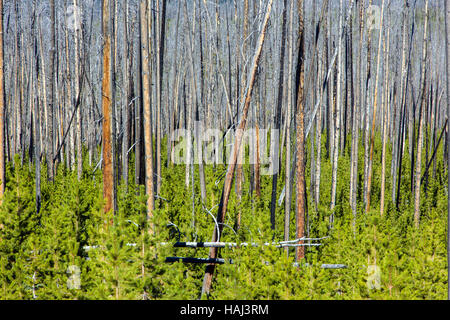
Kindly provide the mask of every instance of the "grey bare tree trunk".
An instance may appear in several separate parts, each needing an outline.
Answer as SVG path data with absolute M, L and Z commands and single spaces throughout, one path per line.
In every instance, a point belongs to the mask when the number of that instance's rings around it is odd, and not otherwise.
M 294 36 L 293 24 L 294 14 L 294 2 L 290 0 L 290 13 L 289 36 L 288 71 L 288 86 L 287 90 L 288 94 L 287 108 L 286 119 L 286 147 L 285 170 L 285 205 L 284 228 L 284 240 L 287 241 L 289 240 L 289 226 L 290 222 L 291 200 L 291 190 L 292 180 L 290 166 L 291 168 L 291 126 L 292 104 L 292 80 L 293 58 Z M 286 247 L 286 254 L 290 250 Z
M 286 37 L 286 25 L 287 1 L 283 0 L 282 27 L 281 43 L 280 62 L 277 103 L 276 108 L 274 126 L 274 130 L 279 130 L 280 128 L 281 114 L 282 110 L 283 94 L 284 70 L 285 49 Z M 275 212 L 277 200 L 277 193 L 278 171 L 281 165 L 279 142 L 277 139 L 274 151 L 273 160 L 273 164 L 275 167 L 275 162 L 277 163 L 276 170 L 273 174 L 272 181 L 271 208 L 271 224 L 273 231 L 275 228 Z
M 83 48 L 81 33 L 81 22 L 79 21 L 80 15 L 75 13 L 75 34 L 74 38 L 75 48 L 75 95 L 77 98 L 80 94 L 80 67 L 79 63 L 81 59 L 80 48 Z M 77 170 L 77 174 L 78 180 L 81 180 L 83 168 L 82 142 L 82 109 L 80 105 L 77 109 L 77 115 L 76 136 Z M 77 7 L 77 0 L 73 0 L 74 7 Z
M 371 73 L 371 40 L 372 24 L 367 23 L 367 69 L 366 73 L 365 96 L 365 105 L 364 103 L 365 111 L 365 118 L 364 124 L 365 126 L 364 145 L 364 204 L 365 208 L 367 205 L 367 190 L 368 182 L 369 160 L 369 139 L 370 133 L 369 129 L 370 119 L 369 109 L 370 103 L 370 97 Z M 369 0 L 369 6 L 373 5 L 372 4 L 372 0 Z
M 156 0 L 157 4 L 157 10 L 156 14 L 157 18 L 157 30 L 156 28 L 157 36 L 157 80 L 156 87 L 157 93 L 156 102 L 157 106 L 156 115 L 156 163 L 156 194 L 159 195 L 161 191 L 161 150 L 162 128 L 162 121 L 161 117 L 162 109 L 161 102 L 162 104 L 162 89 L 164 66 L 165 33 L 166 11 L 166 0 L 162 0 L 162 4 L 161 13 L 159 11 L 159 2 L 160 0 Z
M 375 86 L 374 99 L 372 119 L 372 125 L 370 145 L 370 150 L 368 168 L 368 172 L 366 202 L 366 213 L 370 210 L 371 191 L 372 176 L 373 158 L 374 146 L 375 132 L 375 128 L 378 103 L 378 92 L 379 84 L 378 86 L 379 78 L 379 74 L 381 58 L 381 50 L 383 35 L 382 37 L 384 14 L 385 0 L 382 0 L 382 4 L 380 18 L 378 46 L 377 60 L 376 71 Z
M 112 53 L 111 48 L 111 36 L 110 13 L 110 0 L 103 0 L 102 15 L 102 29 L 104 42 L 103 47 L 103 66 L 102 89 L 102 112 L 103 116 L 102 133 L 103 172 L 103 198 L 105 199 L 104 212 L 108 213 L 114 210 L 114 205 L 115 201 L 114 194 L 114 177 L 113 154 L 112 115 L 112 96 L 111 65 L 111 57 Z
M 450 0 L 445 0 L 445 15 L 446 49 L 446 66 L 447 100 L 447 118 L 450 114 L 450 60 Z M 450 277 L 450 227 L 447 230 L 447 252 L 448 274 Z M 450 225 L 450 188 L 448 188 L 448 213 L 447 211 L 448 219 L 448 225 Z M 450 168 L 450 152 L 447 152 L 447 168 Z M 450 301 L 450 282 L 448 282 L 448 298 Z M 450 135 L 447 135 L 448 142 L 446 143 L 448 147 L 450 144 Z M 448 186 L 450 186 L 450 174 L 448 174 Z
M 407 23 L 408 1 L 406 1 L 403 6 L 402 38 L 402 52 L 401 65 L 400 86 L 399 103 L 398 107 L 399 111 L 398 127 L 400 130 L 401 120 L 401 112 L 403 105 L 404 94 L 405 90 L 406 74 L 406 60 L 407 38 Z M 402 150 L 399 150 L 398 146 L 402 137 L 398 134 L 395 140 L 397 140 L 395 151 L 393 155 L 393 169 L 392 198 L 395 203 L 396 199 L 396 189 L 397 175 L 395 174 L 399 165 L 398 161 L 399 157 L 399 153 Z M 401 152 L 400 156 L 401 159 Z
M 34 138 L 34 148 L 35 170 L 35 175 L 36 211 L 38 213 L 40 212 L 41 204 L 41 149 L 41 127 L 40 122 L 41 114 L 40 110 L 39 87 L 39 80 L 40 74 L 38 49 L 37 40 L 36 26 L 37 25 L 33 24 L 33 30 L 32 30 L 35 64 L 36 79 L 34 92 L 38 94 L 34 101 L 33 118 L 33 126 L 35 131 Z M 0 29 L 2 24 L 0 20 Z M 1 49 L 0 52 L 1 55 Z
M 122 76 L 123 78 L 122 85 L 124 89 L 122 96 L 123 127 L 122 152 L 122 177 L 125 184 L 128 189 L 128 181 L 129 159 L 128 154 L 130 135 L 130 121 L 129 117 L 130 113 L 130 101 L 129 66 L 129 53 L 130 49 L 128 45 L 128 0 L 124 0 L 123 5 L 123 28 L 122 61 Z
M 382 154 L 382 160 L 381 183 L 380 210 L 380 214 L 382 217 L 384 212 L 385 194 L 385 188 L 386 172 L 386 152 L 388 119 L 388 115 L 389 95 L 388 97 L 389 89 L 388 81 L 389 77 L 389 64 L 390 30 L 390 20 L 388 15 L 387 29 L 386 31 L 387 33 L 384 50 L 385 61 L 384 65 L 385 73 L 382 97 L 383 99 L 382 104 L 384 117 L 383 122 L 383 131 Z
M 420 227 L 419 226 L 420 216 L 420 200 L 421 178 L 421 164 L 423 141 L 423 126 L 425 109 L 426 89 L 426 79 L 427 49 L 427 40 L 428 18 L 428 6 L 429 2 L 426 0 L 425 5 L 424 35 L 423 38 L 422 59 L 421 74 L 421 100 L 419 110 L 419 121 L 417 149 L 417 155 L 415 171 L 415 190 L 414 213 L 414 219 L 416 228 Z
M 304 111 L 304 105 L 305 101 L 304 96 L 304 55 L 305 41 L 303 0 L 298 0 L 297 4 L 298 16 L 298 51 L 296 77 L 296 91 L 297 89 L 296 100 L 297 107 L 296 114 L 296 146 L 297 150 L 296 167 L 297 174 L 296 187 L 296 238 L 302 238 L 305 233 L 305 221 L 306 199 L 305 168 L 305 140 Z M 305 251 L 303 246 L 296 248 L 296 262 L 305 258 Z
M 341 107 L 342 97 L 341 99 L 342 91 L 341 93 L 342 83 L 342 37 L 339 37 L 338 42 L 338 54 L 337 67 L 336 100 L 335 128 L 334 134 L 333 151 L 332 166 L 331 207 L 332 212 L 334 210 L 336 203 L 337 174 L 338 165 L 339 147 L 340 129 Z M 343 2 L 344 1 L 340 0 L 339 11 L 339 32 L 341 32 L 343 25 Z
M 3 18 L 4 14 L 3 9 L 3 0 L 0 0 L 0 206 L 3 202 L 3 197 L 5 190 L 5 90 L 4 67 L 4 48 L 3 25 Z
M 152 219 L 154 206 L 153 173 L 153 163 L 152 140 L 152 129 L 150 103 L 151 88 L 150 85 L 152 77 L 151 75 L 150 60 L 151 44 L 148 36 L 151 32 L 151 23 L 149 26 L 147 14 L 150 15 L 149 0 L 143 0 L 140 4 L 140 28 L 142 43 L 141 47 L 142 67 L 142 76 L 144 111 L 144 133 L 145 155 L 145 171 L 146 169 L 145 184 L 147 197 L 147 217 Z
M 55 0 L 50 0 L 50 16 L 51 24 L 50 28 L 51 32 L 50 38 L 50 58 L 49 62 L 50 82 L 50 98 L 48 111 L 48 115 L 47 140 L 47 150 L 48 176 L 48 180 L 52 182 L 54 179 L 54 141 L 53 136 L 54 124 L 54 120 L 53 116 L 54 114 L 55 92 L 55 63 L 56 43 L 55 39 L 56 35 L 55 28 L 56 21 L 55 14 Z
M 364 11 L 365 0 L 363 1 L 359 1 L 359 43 L 357 63 L 357 96 L 356 104 L 354 108 L 352 136 L 351 165 L 350 198 L 350 204 L 354 218 L 356 218 L 357 210 L 357 204 L 358 174 L 358 161 L 359 137 L 360 127 L 359 120 L 361 119 L 363 96 L 364 92 L 362 82 L 362 70 L 363 58 L 362 54 L 363 48 L 364 23 L 365 19 L 364 15 Z

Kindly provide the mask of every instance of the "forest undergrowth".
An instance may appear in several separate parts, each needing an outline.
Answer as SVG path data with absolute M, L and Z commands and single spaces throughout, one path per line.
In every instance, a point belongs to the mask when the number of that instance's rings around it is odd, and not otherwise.
M 135 185 L 133 159 L 130 166 L 130 180 L 119 184 L 117 192 L 117 210 L 114 216 L 103 213 L 102 172 L 89 165 L 85 156 L 82 181 L 77 180 L 77 173 L 60 164 L 53 184 L 46 181 L 46 167 L 42 166 L 42 207 L 37 215 L 35 201 L 34 165 L 26 159 L 22 162 L 16 156 L 15 163 L 7 163 L 7 188 L 0 211 L 0 299 L 199 299 L 204 273 L 204 265 L 164 262 L 168 256 L 208 258 L 208 248 L 173 248 L 175 241 L 210 241 L 215 225 L 210 213 L 215 216 L 223 183 L 224 165 L 205 165 L 207 202 L 201 203 L 197 166 L 194 172 L 194 186 L 185 186 L 185 166 L 170 164 L 162 168 L 162 192 L 155 200 L 155 209 L 151 220 L 146 220 L 146 199 L 144 187 Z M 379 201 L 381 161 L 374 161 L 371 210 L 365 214 L 362 199 L 364 168 L 364 150 L 360 148 L 358 172 L 358 215 L 353 216 L 349 203 L 350 153 L 349 143 L 339 159 L 337 203 L 334 212 L 330 210 L 331 161 L 326 157 L 325 136 L 322 140 L 323 156 L 319 206 L 315 205 L 310 194 L 310 164 L 308 159 L 306 165 L 307 197 L 308 201 L 306 235 L 320 239 L 321 246 L 307 247 L 306 257 L 299 267 L 294 266 L 294 252 L 272 246 L 225 248 L 220 250 L 220 257 L 226 259 L 226 264 L 217 266 L 209 299 L 446 299 L 447 277 L 446 235 L 447 231 L 447 187 L 442 144 L 437 151 L 435 171 L 431 169 L 425 186 L 421 191 L 421 212 L 419 229 L 414 226 L 414 197 L 411 191 L 409 151 L 405 147 L 399 207 L 392 201 L 390 169 L 386 170 L 386 200 L 384 214 L 380 215 Z M 283 241 L 284 206 L 277 203 L 275 231 L 270 224 L 271 176 L 261 176 L 261 198 L 250 191 L 250 167 L 247 163 L 244 167 L 244 191 L 240 204 L 232 191 L 221 241 L 262 243 Z M 292 204 L 290 239 L 295 239 L 295 199 Z M 381 138 L 376 135 L 374 159 L 381 158 Z M 282 194 L 285 168 L 281 167 L 277 194 Z M 344 264 L 344 269 L 323 269 L 321 264 Z M 238 211 L 242 216 L 240 228 L 233 231 Z M 386 164 L 390 165 L 391 155 L 389 150 Z

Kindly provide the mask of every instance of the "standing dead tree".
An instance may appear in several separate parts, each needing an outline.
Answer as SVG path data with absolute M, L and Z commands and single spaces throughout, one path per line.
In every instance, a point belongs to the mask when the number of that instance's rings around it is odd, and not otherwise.
M 445 0 L 445 19 L 446 41 L 446 69 L 447 91 L 447 120 L 450 114 L 450 52 L 450 0 Z M 450 228 L 447 228 L 447 252 L 448 272 L 449 277 L 450 275 Z M 448 188 L 448 217 L 447 221 L 449 226 L 450 226 L 450 188 Z M 447 167 L 450 168 L 450 152 L 447 152 Z M 450 299 L 450 282 L 448 282 L 448 299 Z M 448 142 L 446 146 L 450 146 L 450 135 L 447 135 Z M 448 186 L 450 186 L 450 173 L 448 176 Z
M 47 131 L 47 146 L 48 178 L 49 181 L 53 181 L 55 172 L 54 171 L 54 139 L 53 135 L 54 125 L 54 106 L 56 97 L 55 94 L 55 75 L 57 71 L 55 70 L 56 36 L 55 26 L 56 22 L 55 13 L 55 0 L 50 0 L 50 8 L 51 30 L 50 57 L 49 69 L 50 71 L 50 99 L 48 109 L 47 120 L 48 124 Z
M 303 0 L 298 0 L 298 36 L 299 34 L 296 78 L 297 91 L 296 100 L 297 108 L 296 113 L 297 151 L 296 166 L 297 170 L 296 191 L 296 201 L 297 205 L 296 212 L 296 238 L 304 238 L 305 226 L 306 187 L 305 180 L 305 139 L 304 116 L 304 60 L 304 45 L 305 41 L 304 28 L 303 5 Z M 296 247 L 296 260 L 297 262 L 304 258 L 305 252 L 304 247 Z
M 382 3 L 380 18 L 380 26 L 377 58 L 376 73 L 375 86 L 374 99 L 372 119 L 372 126 L 370 144 L 370 148 L 368 168 L 367 190 L 366 199 L 366 212 L 368 212 L 370 208 L 371 188 L 372 178 L 373 156 L 374 149 L 375 129 L 377 111 L 378 91 L 378 83 L 380 71 L 380 67 L 381 55 L 383 23 L 384 16 L 385 0 L 383 0 Z
M 421 177 L 421 164 L 423 141 L 423 128 L 424 116 L 426 93 L 426 81 L 427 73 L 426 75 L 427 52 L 427 39 L 428 17 L 428 0 L 426 0 L 425 7 L 424 33 L 423 38 L 421 76 L 421 86 L 420 95 L 421 95 L 419 111 L 419 126 L 418 131 L 417 154 L 415 173 L 415 186 L 414 219 L 415 225 L 418 229 L 419 226 L 420 214 L 420 199 Z
M 154 206 L 154 195 L 153 172 L 152 131 L 152 127 L 150 103 L 150 97 L 151 93 L 150 88 L 151 79 L 150 56 L 151 49 L 150 51 L 149 33 L 151 33 L 151 25 L 148 24 L 149 4 L 147 0 L 143 0 L 140 4 L 140 18 L 141 60 L 142 58 L 141 67 L 142 87 L 144 110 L 144 127 L 145 161 L 145 169 L 146 173 L 145 178 L 145 185 L 147 197 L 147 217 L 151 219 Z
M 103 115 L 102 132 L 103 171 L 103 196 L 105 200 L 104 212 L 107 213 L 114 209 L 114 173 L 112 147 L 112 101 L 111 63 L 111 41 L 110 18 L 110 0 L 103 0 L 102 17 L 102 28 L 104 41 L 103 48 L 103 67 L 102 90 L 102 111 Z
M 237 129 L 231 157 L 224 183 L 221 199 L 218 208 L 218 215 L 216 220 L 219 224 L 219 230 L 214 229 L 212 240 L 214 242 L 219 240 L 217 234 L 220 235 L 223 227 L 222 223 L 226 214 L 227 206 L 230 195 L 232 182 L 235 171 L 237 159 L 245 127 L 246 127 L 247 117 L 258 67 L 266 32 L 272 6 L 273 0 L 269 0 L 266 11 L 259 38 L 257 43 L 256 50 L 254 55 L 245 95 L 245 99 L 243 104 L 241 121 Z M 207 264 L 202 289 L 202 295 L 209 294 L 212 282 L 212 278 L 215 268 L 215 264 Z M 209 259 L 216 259 L 218 256 L 218 248 L 211 248 L 209 254 Z
M 5 81 L 4 76 L 4 50 L 3 43 L 4 45 L 3 30 L 3 0 L 0 0 L 0 206 L 3 201 L 3 197 L 5 190 L 5 94 L 4 85 Z

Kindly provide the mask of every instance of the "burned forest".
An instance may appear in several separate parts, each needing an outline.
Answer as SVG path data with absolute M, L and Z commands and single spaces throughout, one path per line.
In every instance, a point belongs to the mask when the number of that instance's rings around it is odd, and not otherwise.
M 450 0 L 0 0 L 0 300 L 335 300 L 429 300 L 450 298 L 448 249 L 450 136 L 448 118 L 450 114 Z

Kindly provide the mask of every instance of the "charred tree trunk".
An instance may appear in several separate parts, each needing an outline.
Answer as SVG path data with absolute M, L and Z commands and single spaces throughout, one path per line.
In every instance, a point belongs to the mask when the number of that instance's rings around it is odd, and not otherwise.
M 298 0 L 298 33 L 299 37 L 298 42 L 298 51 L 296 73 L 296 102 L 297 106 L 296 115 L 296 130 L 297 150 L 296 169 L 297 173 L 296 188 L 296 201 L 297 205 L 296 212 L 296 238 L 302 238 L 305 233 L 305 219 L 306 199 L 305 176 L 305 143 L 304 120 L 304 35 L 304 27 L 303 4 L 303 0 Z M 305 255 L 305 251 L 303 246 L 296 248 L 296 261 L 299 261 L 303 259 Z
M 3 25 L 3 18 L 4 14 L 3 9 L 3 0 L 0 0 L 0 206 L 3 202 L 3 197 L 5 190 L 5 141 L 5 90 L 4 67 L 4 48 Z
M 272 6 L 273 0 L 269 0 L 261 31 L 253 59 L 251 71 L 245 95 L 241 120 L 237 130 L 232 153 L 232 157 L 226 175 L 220 203 L 219 202 L 217 221 L 218 223 L 222 223 L 224 219 L 231 190 L 233 176 L 235 172 L 236 165 L 238 154 L 242 140 L 243 131 L 246 127 L 247 117 L 257 72 L 257 70 L 261 54 L 271 10 Z M 212 278 L 215 268 L 215 264 L 208 264 L 206 270 L 202 288 L 202 296 L 205 294 L 209 294 L 212 282 Z M 219 230 L 214 229 L 212 240 L 214 242 L 220 240 L 216 237 L 219 232 L 219 236 L 224 225 L 220 224 L 219 226 Z M 218 257 L 218 248 L 211 248 L 209 254 L 209 258 L 214 259 Z
M 281 49 L 280 56 L 280 62 L 277 103 L 275 114 L 274 130 L 279 130 L 280 126 L 282 107 L 284 72 L 285 44 L 286 40 L 286 22 L 287 2 L 288 1 L 284 0 L 283 4 L 282 23 Z M 280 156 L 279 139 L 275 143 L 275 151 L 273 157 L 273 164 L 275 167 L 275 161 L 277 164 L 275 168 L 275 172 L 273 172 L 272 183 L 271 206 L 271 225 L 273 230 L 275 230 L 275 212 L 277 200 L 277 193 L 278 171 L 281 166 L 280 160 Z
M 107 213 L 114 210 L 114 177 L 112 139 L 112 101 L 111 63 L 111 40 L 110 17 L 110 0 L 103 0 L 102 15 L 102 28 L 104 41 L 103 48 L 103 67 L 102 90 L 102 112 L 103 116 L 102 127 L 102 141 L 103 163 L 103 196 L 105 201 L 104 208 L 104 212 Z

